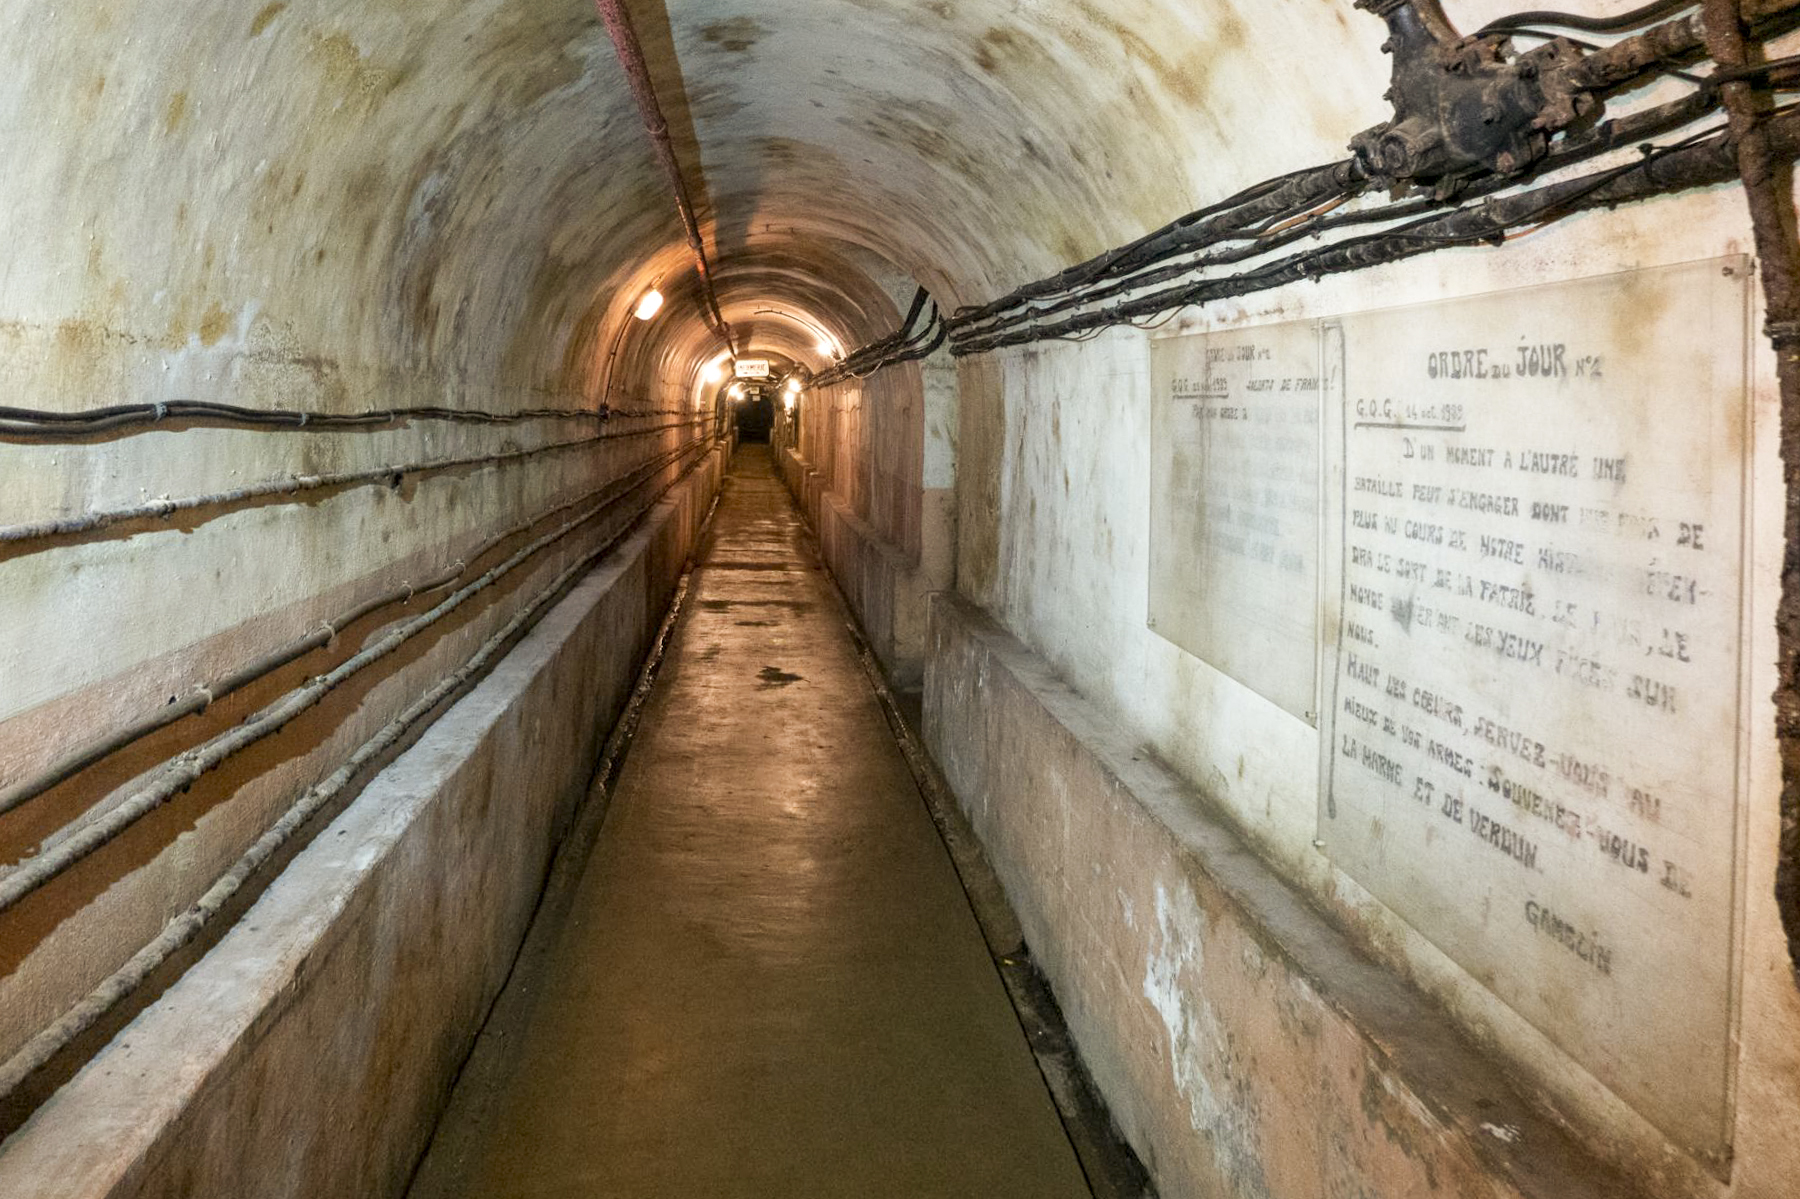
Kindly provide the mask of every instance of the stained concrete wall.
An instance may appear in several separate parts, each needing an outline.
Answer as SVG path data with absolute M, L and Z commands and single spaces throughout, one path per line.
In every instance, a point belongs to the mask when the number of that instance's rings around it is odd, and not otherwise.
M 932 607 L 924 734 L 998 871 L 1038 964 L 1052 984 L 1088 1069 L 1164 1194 L 1377 1197 L 1444 1195 L 1566 1199 L 1625 1194 L 1625 1185 L 1517 1093 L 1498 1066 L 1457 1033 L 1447 1015 L 1356 949 L 1171 772 L 1055 675 L 1047 664 L 964 600 L 942 595 Z
M 368 598 L 467 561 L 472 579 L 529 539 L 519 536 L 477 561 L 475 547 L 697 443 L 683 403 L 648 404 L 651 383 L 633 379 L 613 396 L 614 407 L 670 410 L 596 421 L 609 382 L 599 355 L 634 298 L 618 291 L 639 246 L 678 238 L 678 228 L 606 40 L 587 8 L 273 3 L 262 5 L 0 7 L 0 202 L 13 235 L 0 266 L 0 379 L 7 405 L 58 412 L 183 400 L 331 415 L 423 404 L 504 414 L 550 407 L 578 415 L 488 426 L 421 421 L 364 431 L 244 431 L 178 422 L 53 443 L 0 441 L 0 526 L 51 521 L 326 473 L 420 466 L 387 482 L 204 505 L 174 520 L 129 521 L 90 535 L 34 538 L 0 546 L 0 787 L 30 776 L 64 753 L 314 629 Z M 543 554 L 283 732 L 232 762 L 0 917 L 0 1058 L 68 1008 L 197 898 L 300 792 L 448 671 L 569 562 L 616 532 L 676 474 L 669 463 L 602 518 Z M 335 643 L 0 818 L 0 873 L 111 809 L 148 770 L 235 723 L 443 598 L 440 592 L 340 628 Z M 441 470 L 430 463 L 549 447 L 582 443 L 503 463 Z
M 925 622 L 929 595 L 949 587 L 954 566 L 954 503 L 956 400 L 954 369 L 945 353 L 917 367 L 900 367 L 862 383 L 850 383 L 806 394 L 800 444 L 779 449 L 778 467 L 816 535 L 823 560 L 839 584 L 879 660 L 897 685 L 908 688 L 921 682 L 925 657 Z
M 389 767 L 292 864 L 215 949 L 51 1099 L 0 1151 L 0 1193 L 25 1196 L 380 1195 L 400 1193 L 433 1128 L 438 1110 L 521 941 L 552 852 L 584 792 L 601 743 L 624 702 L 723 475 L 724 455 L 715 452 L 681 480 L 640 528 L 563 599 L 498 666 Z
M 1317 731 L 1147 628 L 1149 519 L 1150 345 L 1148 333 L 1117 329 L 1083 345 L 1030 347 L 962 361 L 958 588 L 1020 640 L 1053 672 L 1191 787 L 1195 809 L 1225 823 L 1370 957 L 1416 987 L 1526 1085 L 1526 1094 L 1572 1128 L 1585 1148 L 1652 1195 L 1782 1197 L 1800 1174 L 1800 1151 L 1785 1131 L 1800 1108 L 1800 1003 L 1773 899 L 1779 781 L 1773 737 L 1774 629 L 1765 617 L 1750 631 L 1747 723 L 1751 747 L 1742 1023 L 1734 1161 L 1724 1181 L 1673 1144 L 1314 848 L 1319 798 Z M 1186 312 L 1168 330 L 1176 334 L 1341 314 L 1745 251 L 1751 239 L 1739 191 L 1720 188 L 1570 221 L 1496 251 L 1464 250 Z M 1771 355 L 1760 343 L 1754 350 L 1750 576 L 1755 611 L 1774 611 L 1783 513 Z M 1093 924 L 1131 944 L 1130 907 L 1097 893 L 1047 922 L 1036 952 L 1074 958 Z M 986 790 L 964 794 L 971 805 L 1016 805 L 1052 828 L 1101 800 L 1079 789 L 1046 790 L 990 774 Z M 1263 1195 L 1262 1185 L 1197 1108 L 1187 1136 L 1241 1194 Z M 1021 879 L 1059 868 L 1053 840 L 1006 835 L 989 852 Z M 1201 1070 L 1186 1091 L 1204 1084 L 1246 1137 L 1276 1136 L 1254 1103 L 1233 1101 L 1225 1075 Z M 1171 900 L 1173 927 L 1211 962 L 1209 917 L 1201 903 Z M 1193 1045 L 1179 1020 L 1154 1031 L 1159 1053 L 1179 1059 Z M 1143 1102 L 1139 1080 L 1127 1079 L 1112 1098 L 1123 1107 Z M 1099 1019 L 1125 1026 L 1135 994 Z M 1100 860 L 1121 868 L 1134 842 L 1121 842 Z M 937 751 L 957 754 L 949 709 Z M 1227 1044 L 1245 1032 L 1222 1016 L 1217 1033 Z M 1154 960 L 1149 949 L 1125 974 L 1138 979 Z M 1166 818 L 1139 814 L 1147 829 L 1164 836 Z M 1208 1003 L 1211 986 L 1196 976 L 1189 993 Z M 1742 347 L 1720 346 L 1727 363 Z M 933 659 L 933 672 L 960 669 Z
M 699 410 L 697 379 L 722 347 L 703 321 L 687 252 L 611 54 L 587 1 L 361 4 L 319 0 L 239 6 L 195 0 L 176 5 L 0 6 L 0 203 L 16 233 L 0 266 L 0 374 L 13 404 L 69 411 L 104 403 L 198 398 L 333 412 L 429 401 L 504 411 L 544 404 Z M 1389 116 L 1379 21 L 1347 3 L 1141 0 L 1053 5 L 1003 0 L 775 0 L 728 12 L 709 0 L 630 3 L 714 255 L 726 312 L 745 340 L 823 367 L 809 321 L 851 347 L 888 333 L 918 279 L 947 307 L 986 300 L 1265 178 L 1341 157 L 1350 135 Z M 1775 827 L 1767 619 L 1755 630 L 1741 1095 L 1732 1181 L 1714 1182 L 1391 914 L 1309 851 L 1316 737 L 1302 725 L 1142 629 L 1147 348 L 1130 331 L 960 362 L 954 492 L 935 463 L 929 380 L 914 425 L 846 415 L 843 434 L 801 449 L 815 523 L 837 522 L 836 565 L 892 667 L 924 626 L 896 599 L 922 594 L 909 565 L 931 558 L 936 491 L 956 585 L 1130 736 L 1153 745 L 1207 805 L 1385 967 L 1433 999 L 1605 1158 L 1622 1162 L 1658 1194 L 1772 1196 L 1800 1171 L 1787 1131 L 1800 1104 L 1800 1013 L 1768 897 Z M 6 555 L 0 576 L 0 780 L 20 777 L 63 747 L 312 625 L 358 598 L 451 560 L 494 531 L 600 484 L 680 438 L 672 433 L 518 470 L 430 475 L 393 492 L 374 487 Z M 0 922 L 0 1043 L 16 1043 L 183 906 L 282 801 L 464 653 L 550 565 L 247 769 L 207 782 L 132 841 Z M 62 448 L 0 444 L 0 521 L 11 523 L 295 473 L 543 443 L 568 431 L 555 423 L 462 431 L 423 425 L 371 435 L 159 432 Z M 1727 188 L 1569 221 L 1494 251 L 1469 250 L 1187 314 L 1189 330 L 1349 311 L 1748 249 L 1740 196 Z M 0 823 L 10 861 L 187 741 L 151 744 Z M 1769 612 L 1781 509 L 1766 355 L 1759 349 L 1753 521 L 1757 612 Z M 1506 0 L 1446 0 L 1465 30 L 1517 7 Z M 627 312 L 652 283 L 669 295 L 665 319 L 637 329 Z M 218 731 L 267 696 L 219 705 L 195 731 Z M 379 629 L 342 637 L 339 655 Z

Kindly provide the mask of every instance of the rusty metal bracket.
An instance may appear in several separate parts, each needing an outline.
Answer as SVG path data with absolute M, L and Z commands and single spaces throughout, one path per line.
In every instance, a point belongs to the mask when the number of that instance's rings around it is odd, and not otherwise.
M 1462 38 L 1444 15 L 1437 0 L 1358 0 L 1356 5 L 1384 19 L 1390 34 L 1382 49 L 1394 57 L 1392 85 L 1387 95 L 1396 108 L 1392 120 L 1358 134 L 1349 145 L 1359 166 L 1375 184 L 1395 188 L 1418 184 L 1442 199 L 1454 194 L 1465 178 L 1487 172 L 1510 177 L 1526 172 L 1546 154 L 1551 135 L 1598 111 L 1602 104 L 1592 92 L 1575 84 L 1571 68 L 1582 61 L 1582 52 L 1567 39 L 1555 38 L 1523 55 L 1515 54 L 1507 34 Z

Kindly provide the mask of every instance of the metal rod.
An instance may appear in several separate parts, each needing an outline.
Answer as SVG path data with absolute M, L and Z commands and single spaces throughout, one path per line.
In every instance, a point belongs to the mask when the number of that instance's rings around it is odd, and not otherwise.
M 622 0 L 596 0 L 597 8 L 611 38 L 658 161 L 668 179 L 700 281 L 707 308 L 715 330 L 734 357 L 737 352 L 730 327 L 720 309 L 698 221 L 643 52 Z

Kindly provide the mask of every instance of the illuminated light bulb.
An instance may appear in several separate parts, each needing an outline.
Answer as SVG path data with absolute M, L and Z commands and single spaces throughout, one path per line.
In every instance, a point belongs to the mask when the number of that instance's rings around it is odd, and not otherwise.
M 706 385 L 715 385 L 723 380 L 724 372 L 722 364 L 718 362 L 710 363 L 704 370 L 702 377 Z
M 817 345 L 818 352 L 826 356 L 834 358 L 838 357 L 838 351 L 836 346 L 833 342 L 826 340 L 821 340 Z
M 802 389 L 802 384 L 800 379 L 796 377 L 790 378 L 786 385 L 788 393 L 792 395 L 797 395 Z
M 663 306 L 664 298 L 661 292 L 653 287 L 642 296 L 634 312 L 635 317 L 642 321 L 647 321 L 653 318 Z

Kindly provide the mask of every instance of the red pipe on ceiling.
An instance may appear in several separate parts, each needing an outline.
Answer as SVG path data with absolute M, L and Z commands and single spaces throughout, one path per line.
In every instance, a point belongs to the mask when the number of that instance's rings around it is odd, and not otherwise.
M 598 11 L 610 35 L 657 158 L 668 179 L 683 224 L 713 326 L 733 355 L 737 354 L 730 327 L 722 315 L 696 215 L 644 55 L 622 0 L 596 0 Z

